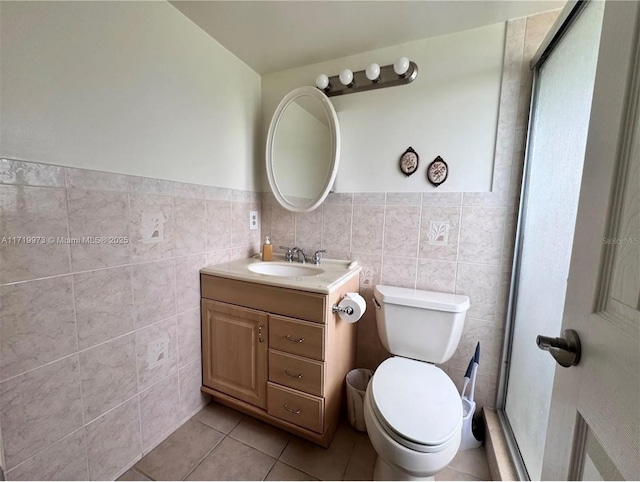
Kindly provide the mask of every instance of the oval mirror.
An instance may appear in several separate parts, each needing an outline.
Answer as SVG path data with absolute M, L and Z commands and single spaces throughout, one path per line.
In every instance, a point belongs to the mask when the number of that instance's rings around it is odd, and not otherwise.
M 338 169 L 340 146 L 339 126 L 336 112 L 327 96 L 315 87 L 305 86 L 293 90 L 284 97 L 278 106 L 271 121 L 268 133 L 266 149 L 266 166 L 269 183 L 275 198 L 286 209 L 297 212 L 306 212 L 314 210 L 324 201 L 332 186 Z

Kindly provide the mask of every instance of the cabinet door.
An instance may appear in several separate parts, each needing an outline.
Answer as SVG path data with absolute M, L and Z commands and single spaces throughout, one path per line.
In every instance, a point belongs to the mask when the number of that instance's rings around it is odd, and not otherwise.
M 262 408 L 266 408 L 266 384 L 268 376 L 267 358 L 268 354 L 268 313 L 222 303 L 202 299 L 203 375 L 203 384 L 211 388 Z

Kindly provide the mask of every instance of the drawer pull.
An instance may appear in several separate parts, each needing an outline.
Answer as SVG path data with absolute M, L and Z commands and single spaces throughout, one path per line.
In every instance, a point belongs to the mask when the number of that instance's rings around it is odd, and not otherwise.
M 303 373 L 296 374 L 292 373 L 287 369 L 285 369 L 285 374 L 293 378 L 300 379 L 303 377 Z
M 286 335 L 285 337 L 288 341 L 296 343 L 302 343 L 304 342 L 304 338 L 295 339 L 290 337 L 290 335 Z
M 284 404 L 284 409 L 288 412 L 296 415 L 301 413 L 302 409 L 297 409 L 297 410 L 289 408 L 288 404 Z

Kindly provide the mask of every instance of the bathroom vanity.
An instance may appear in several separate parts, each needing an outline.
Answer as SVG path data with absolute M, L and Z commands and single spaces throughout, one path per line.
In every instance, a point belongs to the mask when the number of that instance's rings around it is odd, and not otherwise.
M 336 429 L 344 399 L 344 381 L 346 373 L 355 366 L 356 324 L 343 322 L 332 310 L 346 292 L 358 292 L 360 267 L 348 261 L 326 260 L 317 266 L 278 261 L 266 262 L 251 258 L 201 269 L 201 316 L 203 377 L 201 390 L 219 402 L 327 448 Z

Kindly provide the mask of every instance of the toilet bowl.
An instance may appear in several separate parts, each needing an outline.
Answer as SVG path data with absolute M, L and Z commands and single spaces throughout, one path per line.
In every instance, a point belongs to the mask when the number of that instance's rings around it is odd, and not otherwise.
M 384 361 L 376 370 L 367 388 L 364 405 L 364 417 L 369 438 L 378 456 L 374 471 L 374 480 L 428 480 L 447 466 L 455 456 L 460 446 L 463 414 L 462 401 L 454 383 L 445 372 L 433 364 L 447 361 L 458 346 L 469 301 L 466 296 L 382 286 L 375 287 L 376 315 L 381 341 L 390 353 L 396 355 Z
M 457 389 L 449 377 L 440 369 L 431 364 L 393 356 L 380 365 L 369 385 L 365 397 L 364 413 L 368 435 L 378 456 L 375 467 L 374 480 L 426 480 L 446 467 L 456 454 L 460 445 L 462 421 L 462 404 Z

